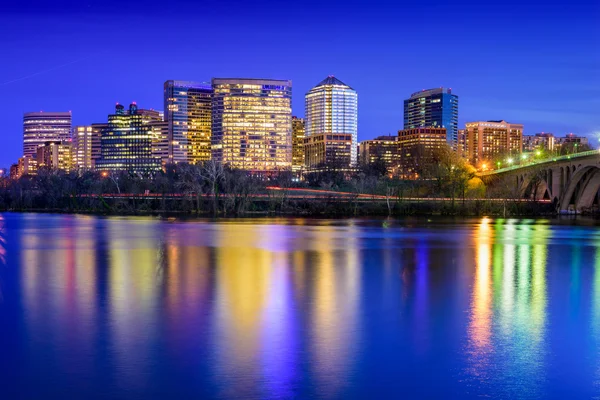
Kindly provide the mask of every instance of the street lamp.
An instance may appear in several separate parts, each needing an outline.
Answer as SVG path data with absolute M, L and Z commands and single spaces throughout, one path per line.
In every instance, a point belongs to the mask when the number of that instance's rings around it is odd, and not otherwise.
M 514 160 L 512 158 L 508 158 L 507 161 L 508 164 L 511 165 L 512 165 L 512 164 Z

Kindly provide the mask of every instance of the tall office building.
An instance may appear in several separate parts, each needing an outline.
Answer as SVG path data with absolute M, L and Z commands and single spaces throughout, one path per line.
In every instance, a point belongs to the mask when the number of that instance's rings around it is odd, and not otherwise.
M 498 158 L 514 155 L 520 155 L 522 151 L 522 147 L 523 125 L 510 123 L 503 121 L 483 121 L 471 122 L 466 124 L 467 147 L 467 157 L 473 164 L 477 164 L 481 162 L 494 161 Z
M 24 114 L 23 123 L 23 153 L 25 157 L 36 157 L 38 147 L 43 146 L 46 142 L 55 141 L 70 141 L 72 118 L 71 112 L 31 112 Z
M 89 170 L 93 168 L 92 161 L 92 151 L 93 127 L 91 126 L 77 126 L 73 128 L 72 139 L 72 145 L 73 161 L 74 167 L 78 169 Z
M 413 93 L 410 98 L 404 101 L 404 129 L 411 129 L 423 127 L 446 128 L 447 136 L 447 142 L 454 150 L 458 150 L 459 143 L 458 128 L 458 95 L 452 94 L 451 89 L 441 88 L 436 88 Z
M 358 142 L 357 129 L 357 95 L 356 91 L 335 77 L 330 75 L 314 87 L 306 94 L 305 99 L 306 137 L 324 134 L 333 134 L 340 135 L 349 133 L 352 137 L 351 155 L 350 160 L 351 165 L 356 165 L 358 160 L 357 149 Z
M 292 171 L 299 172 L 303 169 L 304 165 L 304 148 L 305 126 L 305 120 L 294 116 L 292 119 Z
M 287 80 L 213 78 L 212 82 L 213 90 L 212 127 L 212 156 L 215 161 L 237 168 L 257 172 L 271 172 L 291 169 L 292 161 L 292 125 L 291 106 L 292 82 Z
M 185 162 L 193 164 L 211 159 L 211 135 L 212 89 L 209 83 L 200 83 L 181 81 L 169 80 L 164 83 L 164 104 L 165 110 L 164 119 L 168 122 L 169 142 L 169 161 L 176 163 Z
M 117 171 L 124 170 L 134 173 L 146 174 L 161 170 L 161 159 L 152 151 L 156 146 L 156 141 L 160 140 L 151 124 L 162 122 L 158 111 L 138 109 L 136 104 L 132 103 L 126 111 L 122 105 L 117 104 L 115 114 L 109 115 L 107 127 L 102 130 L 100 139 L 101 143 L 100 149 L 102 153 L 96 163 L 96 169 L 102 171 Z

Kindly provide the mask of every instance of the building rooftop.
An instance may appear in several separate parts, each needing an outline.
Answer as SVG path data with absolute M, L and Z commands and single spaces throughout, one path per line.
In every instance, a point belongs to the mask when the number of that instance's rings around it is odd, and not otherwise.
M 340 80 L 336 78 L 332 75 L 329 75 L 329 76 L 315 86 L 316 87 L 331 85 L 344 86 L 349 88 L 352 89 L 351 87 Z
M 413 93 L 410 98 L 413 99 L 417 98 L 426 97 L 437 94 L 452 94 L 452 92 L 451 88 L 447 88 L 439 87 L 441 88 L 428 89 L 424 89 L 421 91 Z

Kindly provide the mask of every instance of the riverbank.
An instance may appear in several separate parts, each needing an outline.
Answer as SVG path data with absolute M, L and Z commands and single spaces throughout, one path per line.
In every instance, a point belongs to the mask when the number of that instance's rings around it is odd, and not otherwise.
M 553 205 L 547 202 L 519 201 L 503 201 L 482 199 L 456 200 L 452 202 L 446 200 L 426 199 L 409 201 L 394 199 L 381 200 L 359 199 L 343 200 L 332 198 L 317 200 L 288 199 L 284 197 L 271 197 L 257 201 L 246 199 L 243 207 L 236 206 L 233 199 L 218 199 L 215 205 L 215 200 L 205 198 L 200 201 L 190 198 L 172 199 L 156 198 L 152 199 L 134 198 L 99 198 L 93 199 L 85 198 L 85 202 L 69 201 L 65 207 L 40 207 L 0 208 L 0 211 L 55 213 L 71 213 L 97 215 L 116 215 L 159 216 L 164 215 L 206 217 L 284 216 L 291 217 L 329 217 L 340 218 L 370 216 L 468 216 L 472 217 L 487 216 L 497 216 L 501 217 L 518 216 L 540 217 L 557 215 Z

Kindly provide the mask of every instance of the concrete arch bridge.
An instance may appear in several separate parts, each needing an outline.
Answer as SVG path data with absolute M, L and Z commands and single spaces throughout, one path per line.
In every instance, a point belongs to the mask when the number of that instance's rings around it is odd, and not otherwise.
M 537 200 L 546 199 L 550 200 L 555 204 L 557 211 L 565 213 L 576 213 L 596 211 L 600 209 L 600 150 L 593 150 L 585 152 L 536 161 L 526 165 L 520 165 L 477 174 L 492 191 L 504 192 L 508 195 L 520 198 Z

